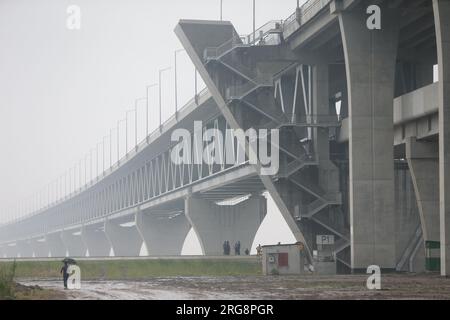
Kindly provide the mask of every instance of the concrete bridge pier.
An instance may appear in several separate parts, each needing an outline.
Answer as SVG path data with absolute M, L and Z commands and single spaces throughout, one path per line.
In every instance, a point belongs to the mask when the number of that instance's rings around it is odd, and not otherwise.
M 136 214 L 136 226 L 146 246 L 149 256 L 165 256 L 170 255 L 174 256 L 181 255 L 182 248 L 187 235 L 191 227 L 190 223 L 184 214 L 180 213 L 176 215 L 158 215 L 142 211 Z
M 213 202 L 196 197 L 188 197 L 185 201 L 185 212 L 199 240 L 202 250 L 205 255 L 223 255 L 223 244 L 227 239 L 230 243 L 232 255 L 234 252 L 234 244 L 239 240 L 241 244 L 241 255 L 247 247 L 251 251 L 254 238 L 266 214 L 267 210 L 266 198 L 262 196 L 253 196 L 247 200 L 233 206 L 229 205 L 220 206 Z
M 439 166 L 438 143 L 428 142 L 419 142 L 414 138 L 410 138 L 406 143 L 406 157 L 411 174 L 418 209 L 420 218 L 425 248 L 439 248 L 440 235 L 439 216 Z M 439 252 L 426 257 L 426 262 L 427 270 L 434 271 L 439 264 Z M 427 252 L 432 252 L 437 250 L 430 250 Z
M 440 195 L 440 238 L 441 260 L 441 274 L 444 276 L 450 276 L 450 25 L 449 21 L 450 17 L 450 0 L 433 0 L 433 6 L 435 21 L 439 75 L 439 130 L 440 134 L 439 139 L 439 173 Z
M 85 257 L 87 249 L 85 244 L 81 235 L 81 228 L 79 229 L 64 230 L 61 235 L 63 242 L 68 252 L 68 256 L 73 257 Z
M 111 245 L 106 235 L 103 224 L 91 225 L 83 226 L 81 230 L 81 236 L 84 243 L 87 248 L 90 257 L 106 257 L 110 256 Z
M 38 258 L 47 258 L 49 255 L 49 247 L 45 237 L 40 237 L 42 238 L 33 239 L 32 242 L 32 247 L 34 254 L 35 257 Z
M 395 239 L 395 231 L 393 137 L 393 105 L 395 82 L 395 69 L 397 56 L 399 32 L 398 12 L 383 5 L 382 10 L 382 30 L 369 30 L 366 24 L 367 15 L 363 4 L 358 7 L 342 11 L 338 13 L 345 58 L 349 107 L 349 159 L 350 177 L 349 181 L 351 240 L 351 269 L 355 272 L 366 271 L 367 267 L 375 264 L 384 269 L 394 269 L 396 264 Z
M 33 256 L 33 251 L 31 243 L 31 240 L 20 240 L 22 241 L 18 241 L 17 244 L 18 252 L 21 258 L 32 258 Z
M 67 253 L 67 251 L 64 243 L 62 239 L 62 232 L 53 232 L 55 233 L 50 233 L 45 236 L 46 242 L 47 244 L 52 258 L 59 257 L 66 257 Z
M 137 229 L 135 221 L 107 220 L 105 223 L 105 231 L 106 235 L 110 242 L 114 253 L 114 256 L 118 257 L 139 256 L 143 241 Z

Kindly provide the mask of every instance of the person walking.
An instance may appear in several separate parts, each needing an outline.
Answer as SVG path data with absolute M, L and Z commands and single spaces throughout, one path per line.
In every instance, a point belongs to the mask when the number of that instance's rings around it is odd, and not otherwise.
M 68 268 L 69 266 L 67 261 L 64 261 L 64 264 L 61 269 L 59 273 L 63 275 L 63 282 L 65 291 L 67 288 L 68 290 L 67 283 L 69 275 L 68 272 Z
M 235 255 L 240 255 L 240 251 L 241 247 L 240 241 L 237 241 L 235 245 Z
M 223 255 L 227 255 L 227 241 L 224 241 L 223 246 Z

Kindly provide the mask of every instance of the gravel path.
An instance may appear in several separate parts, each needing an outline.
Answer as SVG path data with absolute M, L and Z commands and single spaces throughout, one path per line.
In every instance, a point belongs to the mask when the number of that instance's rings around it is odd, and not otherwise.
M 350 276 L 318 277 L 305 276 L 301 277 L 265 277 L 261 276 L 249 277 L 181 277 L 159 278 L 143 281 L 82 281 L 82 290 L 63 291 L 68 299 L 112 299 L 129 300 L 144 299 L 149 300 L 194 299 L 219 299 L 223 300 L 236 299 L 261 299 L 265 300 L 280 299 L 294 299 L 298 300 L 307 299 L 450 299 L 450 280 L 436 275 L 388 275 L 382 276 L 382 290 L 376 291 L 371 291 L 366 288 L 366 275 L 348 275 Z M 50 280 L 28 281 L 24 280 L 20 283 L 27 285 L 38 285 L 44 288 L 61 290 L 62 281 Z

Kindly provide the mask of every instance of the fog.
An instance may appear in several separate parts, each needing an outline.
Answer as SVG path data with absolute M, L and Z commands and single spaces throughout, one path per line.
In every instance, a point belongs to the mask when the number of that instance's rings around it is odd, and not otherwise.
M 117 127 L 117 121 L 125 118 L 125 111 L 134 108 L 135 99 L 146 95 L 146 86 L 158 82 L 158 70 L 174 65 L 174 51 L 182 47 L 173 31 L 179 19 L 219 19 L 220 0 L 151 0 L 0 0 L 0 170 L 0 223 L 27 213 L 45 200 L 49 183 L 57 183 L 65 176 L 78 176 L 77 172 L 102 148 L 102 140 L 108 147 L 110 130 Z M 232 21 L 241 35 L 252 32 L 252 0 L 223 0 L 223 19 Z M 286 19 L 295 9 L 297 0 L 256 0 L 256 25 L 259 26 L 270 20 Z M 178 103 L 180 107 L 194 95 L 194 69 L 185 52 L 179 52 L 178 56 Z M 269 227 L 263 227 L 266 238 L 258 236 L 258 241 L 292 238 L 274 205 L 269 205 Z M 163 96 L 163 120 L 173 114 L 175 108 L 173 68 L 163 74 L 162 88 Z M 66 25 L 68 17 L 67 8 L 76 4 L 81 10 L 81 30 L 69 30 Z M 152 129 L 159 124 L 157 90 L 150 90 L 151 116 L 149 120 Z M 145 106 L 139 105 L 139 140 L 145 135 L 143 112 Z M 100 168 L 103 161 L 107 167 L 117 158 L 99 159 Z M 87 174 L 95 176 L 96 169 Z

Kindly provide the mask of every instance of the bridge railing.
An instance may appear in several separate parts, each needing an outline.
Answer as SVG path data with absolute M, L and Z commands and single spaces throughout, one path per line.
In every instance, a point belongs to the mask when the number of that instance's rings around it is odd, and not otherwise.
M 308 0 L 308 1 L 298 8 L 297 8 L 295 12 L 284 21 L 283 26 L 284 37 L 286 38 L 296 31 L 300 27 L 308 22 L 319 12 L 329 4 L 332 0 Z
M 259 28 L 255 30 L 255 32 L 248 35 L 241 35 L 239 36 L 235 35 L 230 39 L 217 47 L 209 47 L 205 48 L 204 55 L 204 60 L 212 59 L 216 59 L 220 57 L 229 51 L 239 46 L 248 46 L 259 45 L 264 42 L 268 45 L 274 44 L 278 44 L 273 41 L 270 41 L 271 34 L 275 33 L 281 30 L 282 20 L 273 20 L 268 22 Z

